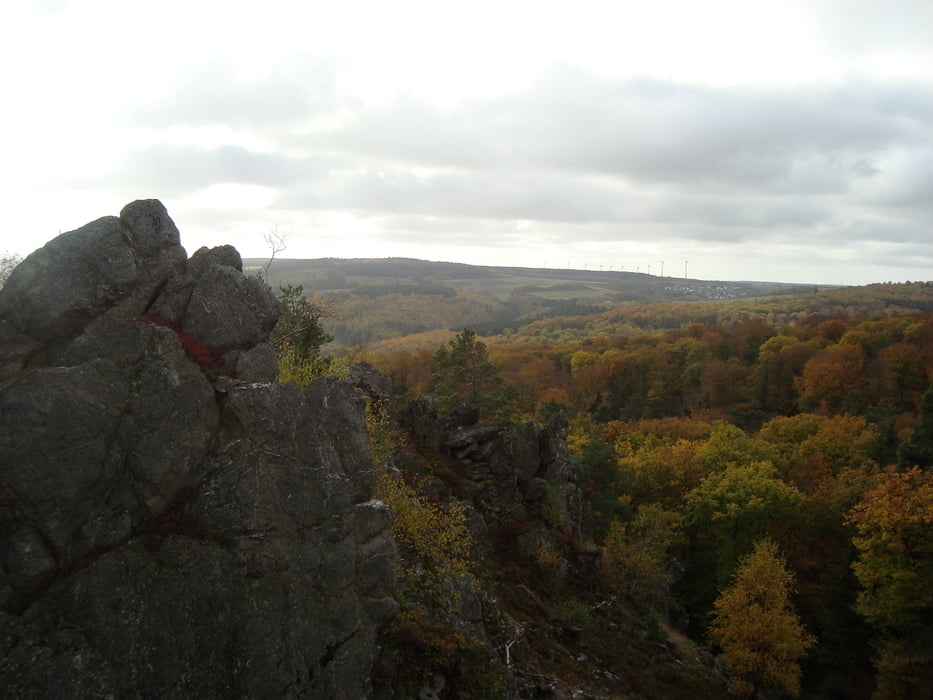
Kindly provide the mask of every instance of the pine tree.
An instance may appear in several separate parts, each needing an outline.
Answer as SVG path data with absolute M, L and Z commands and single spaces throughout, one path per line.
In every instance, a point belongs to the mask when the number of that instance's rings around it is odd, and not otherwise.
M 505 384 L 497 369 L 489 359 L 486 345 L 477 338 L 473 330 L 466 328 L 446 345 L 439 348 L 434 357 L 434 368 L 431 381 L 433 395 L 441 411 L 449 411 L 463 403 L 476 405 L 485 419 L 497 422 L 507 422 L 514 412 L 514 391 Z
M 607 534 L 612 521 L 621 518 L 629 519 L 631 515 L 628 505 L 619 499 L 624 488 L 631 486 L 634 481 L 634 474 L 630 471 L 620 469 L 618 454 L 611 444 L 592 436 L 584 445 L 580 456 L 581 476 L 581 484 L 589 499 L 589 510 L 583 526 L 586 536 L 595 542 L 602 542 Z
M 322 346 L 334 339 L 324 330 L 323 320 L 334 315 L 332 303 L 317 297 L 306 297 L 302 285 L 288 285 L 280 288 L 278 299 L 279 311 L 278 323 L 271 333 L 270 340 L 277 353 L 280 367 L 279 381 L 295 381 L 302 385 L 324 374 L 330 369 L 331 359 L 320 354 Z

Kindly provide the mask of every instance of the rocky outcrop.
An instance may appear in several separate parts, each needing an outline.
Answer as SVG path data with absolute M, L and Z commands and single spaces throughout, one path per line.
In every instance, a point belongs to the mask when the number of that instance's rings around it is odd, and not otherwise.
M 0 294 L 0 318 L 6 327 L 0 329 L 0 339 L 7 341 L 1 356 L 8 368 L 1 379 L 24 367 L 57 364 L 68 347 L 96 320 L 147 321 L 174 330 L 188 353 L 204 363 L 213 363 L 231 373 L 238 373 L 236 362 L 244 352 L 273 356 L 266 341 L 277 320 L 277 304 L 272 292 L 257 279 L 243 276 L 241 256 L 231 246 L 198 250 L 188 261 L 177 228 L 159 201 L 149 200 L 129 203 L 118 217 L 104 217 L 50 241 L 15 267 Z M 266 361 L 263 371 L 244 379 L 267 382 L 275 377 L 275 369 Z
M 394 614 L 395 551 L 388 508 L 373 499 L 374 471 L 366 440 L 362 394 L 351 384 L 326 378 L 306 387 L 269 383 L 276 374 L 275 356 L 266 340 L 276 321 L 277 301 L 262 283 L 244 276 L 239 255 L 231 246 L 199 250 L 188 260 L 173 222 L 158 201 L 140 201 L 50 242 L 19 265 L 0 292 L 0 685 L 8 697 L 366 697 L 377 632 Z
M 463 513 L 463 524 L 470 537 L 470 553 L 479 563 L 477 569 L 497 582 L 480 584 L 470 576 L 441 576 L 442 585 L 422 600 L 424 593 L 416 588 L 403 615 L 391 627 L 378 664 L 376 691 L 379 698 L 416 697 L 572 697 L 557 692 L 557 683 L 548 669 L 566 650 L 566 638 L 546 653 L 542 666 L 513 664 L 519 649 L 533 654 L 549 635 L 579 634 L 560 620 L 561 603 L 589 595 L 598 597 L 599 550 L 581 541 L 583 511 L 580 470 L 567 449 L 568 420 L 562 413 L 543 426 L 533 421 L 506 427 L 479 423 L 479 410 L 467 404 L 441 415 L 431 397 L 422 397 L 397 407 L 396 414 L 387 406 L 385 417 L 403 429 L 399 447 L 389 458 L 390 474 L 417 487 L 423 501 L 442 512 Z M 435 563 L 430 547 L 418 546 L 401 536 L 403 571 L 431 572 Z M 431 518 L 438 530 L 445 528 L 444 518 Z M 462 649 L 455 659 L 450 657 L 450 647 Z
M 400 421 L 413 435 L 417 442 L 448 456 L 460 465 L 463 479 L 463 493 L 485 518 L 500 524 L 507 520 L 522 520 L 529 516 L 543 517 L 578 537 L 582 529 L 583 499 L 578 483 L 580 478 L 579 468 L 573 462 L 566 444 L 568 422 L 565 414 L 558 414 L 544 427 L 532 421 L 505 432 L 498 426 L 478 423 L 479 413 L 475 406 L 463 405 L 447 415 L 439 415 L 431 397 L 423 397 L 411 403 Z

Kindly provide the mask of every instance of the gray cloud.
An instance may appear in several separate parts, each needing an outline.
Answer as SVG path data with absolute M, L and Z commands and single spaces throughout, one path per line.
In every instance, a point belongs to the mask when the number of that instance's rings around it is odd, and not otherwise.
M 648 79 L 608 80 L 570 69 L 555 69 L 524 94 L 464 105 L 456 111 L 444 111 L 409 98 L 362 113 L 352 122 L 312 136 L 313 145 L 434 166 L 505 168 L 512 166 L 557 168 L 605 173 L 642 182 L 725 183 L 742 186 L 780 185 L 788 189 L 811 190 L 812 178 L 801 177 L 813 162 L 829 173 L 826 188 L 842 190 L 852 178 L 870 172 L 875 154 L 898 143 L 917 143 L 926 134 L 933 99 L 918 97 L 909 85 L 896 89 L 855 81 L 832 89 L 792 88 L 770 92 L 683 86 Z
M 515 220 L 528 219 L 543 221 L 583 222 L 619 219 L 628 204 L 634 206 L 631 195 L 616 183 L 591 181 L 583 175 L 569 182 L 565 174 L 546 171 L 501 171 L 490 177 L 485 171 L 458 169 L 433 170 L 421 172 L 398 166 L 387 166 L 382 168 L 362 168 L 330 173 L 322 181 L 308 183 L 283 194 L 278 203 L 282 208 L 331 208 L 373 213 Z
M 674 194 L 657 208 L 654 219 L 671 222 L 701 222 L 706 225 L 724 229 L 723 234 L 728 237 L 735 236 L 727 229 L 736 228 L 754 230 L 792 228 L 796 229 L 811 228 L 831 220 L 832 212 L 829 208 L 809 201 L 794 202 L 764 197 L 748 197 L 738 202 L 733 199 L 723 197 L 682 195 Z
M 873 241 L 924 241 L 931 204 L 933 93 L 926 86 L 853 79 L 838 84 L 756 88 L 715 88 L 671 83 L 650 78 L 608 79 L 563 66 L 549 70 L 523 92 L 440 107 L 408 95 L 373 104 L 355 104 L 337 90 L 338 63 L 324 59 L 311 59 L 244 81 L 227 63 L 200 68 L 175 92 L 132 114 L 136 124 L 152 127 L 225 125 L 250 136 L 241 143 L 268 143 L 264 152 L 234 143 L 210 150 L 160 144 L 132 154 L 118 174 L 124 182 L 151 190 L 184 193 L 220 183 L 256 184 L 276 188 L 274 210 L 311 215 L 342 211 L 365 217 L 394 241 L 485 242 L 517 246 L 571 240 L 579 244 L 614 245 L 623 240 L 652 244 L 667 238 L 679 245 L 774 244 L 849 253 Z
M 933 183 L 933 145 L 926 148 L 895 152 L 889 160 L 885 181 L 870 197 L 869 201 L 881 207 L 902 210 L 900 214 L 905 215 L 909 212 L 929 216 L 933 211 L 933 197 L 931 197 L 931 183 Z
M 336 74 L 341 62 L 334 59 L 306 56 L 293 56 L 260 76 L 243 76 L 230 60 L 216 60 L 209 63 L 193 66 L 169 93 L 125 111 L 121 118 L 128 125 L 156 127 L 221 125 L 231 127 L 250 127 L 262 130 L 278 129 L 287 126 L 300 127 L 321 119 L 331 119 L 338 108 Z
M 809 16 L 811 28 L 819 38 L 821 45 L 835 52 L 839 57 L 852 60 L 874 52 L 890 52 L 892 47 L 910 47 L 913 53 L 925 47 L 929 53 L 930 30 L 933 26 L 933 5 L 925 2 L 901 2 L 893 4 L 885 0 L 862 0 L 855 2 L 848 0 L 808 0 L 806 7 Z
M 183 146 L 161 143 L 129 153 L 116 172 L 105 175 L 108 180 L 116 180 L 123 188 L 178 194 L 196 191 L 214 184 L 247 184 L 280 187 L 308 178 L 321 176 L 328 168 L 320 162 L 296 160 L 280 154 L 255 152 L 236 145 L 229 145 L 208 149 L 195 146 Z M 86 180 L 84 184 L 95 184 Z

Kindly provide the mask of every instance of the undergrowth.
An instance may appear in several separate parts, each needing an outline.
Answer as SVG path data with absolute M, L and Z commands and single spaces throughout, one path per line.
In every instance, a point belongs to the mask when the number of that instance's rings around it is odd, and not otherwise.
M 455 610 L 461 602 L 459 591 L 464 585 L 473 583 L 474 560 L 471 537 L 467 526 L 466 507 L 454 500 L 442 503 L 427 498 L 423 480 L 404 474 L 394 467 L 393 456 L 403 445 L 403 438 L 387 416 L 382 405 L 369 403 L 366 414 L 371 451 L 377 466 L 376 496 L 393 510 L 393 534 L 404 554 L 400 571 L 401 597 L 408 602 L 423 601 L 440 609 Z

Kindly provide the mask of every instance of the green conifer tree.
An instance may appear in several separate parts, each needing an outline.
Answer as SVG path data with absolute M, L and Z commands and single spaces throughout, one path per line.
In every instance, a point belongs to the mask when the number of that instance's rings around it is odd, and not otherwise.
M 334 338 L 323 329 L 322 321 L 333 314 L 331 303 L 317 297 L 306 297 L 302 285 L 288 285 L 280 288 L 279 299 L 279 320 L 270 337 L 270 341 L 278 354 L 280 366 L 280 380 L 296 381 L 303 383 L 324 374 L 330 369 L 331 359 L 320 354 L 322 346 Z
M 477 338 L 473 330 L 466 328 L 446 345 L 439 347 L 434 356 L 434 369 L 431 380 L 432 393 L 440 410 L 446 412 L 461 404 L 473 404 L 479 408 L 481 419 L 496 422 L 508 422 L 514 415 L 514 390 L 507 386 L 496 368 L 489 359 L 486 345 Z

